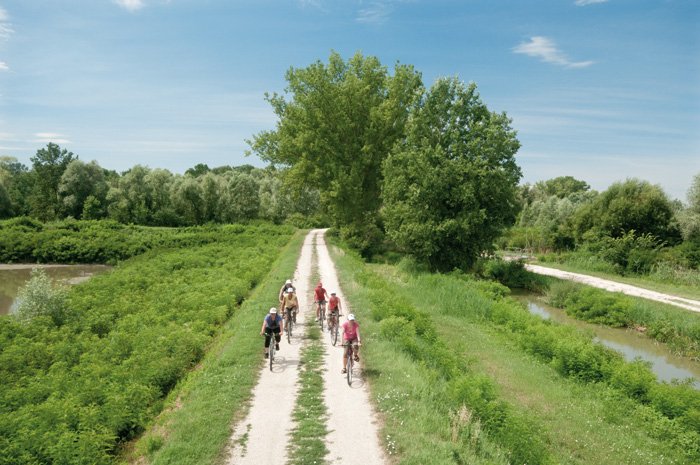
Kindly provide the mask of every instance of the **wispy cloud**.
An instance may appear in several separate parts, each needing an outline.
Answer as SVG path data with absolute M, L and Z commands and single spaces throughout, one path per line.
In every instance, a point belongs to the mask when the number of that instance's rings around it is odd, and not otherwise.
M 0 7 L 0 41 L 9 39 L 12 33 L 14 32 L 11 25 L 9 21 L 9 16 L 6 10 Z
M 367 7 L 359 10 L 356 19 L 359 23 L 374 24 L 382 24 L 387 20 L 392 10 L 392 6 L 387 2 L 375 2 Z
M 120 6 L 131 12 L 136 11 L 144 7 L 145 5 L 144 0 L 114 0 Z
M 576 0 L 575 3 L 578 6 L 584 6 L 593 4 L 604 3 L 608 1 L 609 0 Z
M 319 10 L 322 6 L 322 4 L 321 0 L 298 0 L 299 5 L 302 7 L 308 7 L 319 8 Z
M 5 71 L 9 70 L 9 67 L 6 62 L 0 61 L 0 71 Z
M 34 134 L 34 143 L 45 143 L 68 144 L 72 142 L 65 138 L 64 134 L 54 133 L 38 133 Z
M 523 54 L 534 57 L 546 62 L 569 68 L 583 68 L 592 65 L 594 61 L 585 61 L 575 62 L 570 60 L 563 52 L 559 50 L 554 42 L 549 38 L 540 36 L 536 36 L 531 38 L 529 42 L 524 42 L 513 48 L 513 52 Z

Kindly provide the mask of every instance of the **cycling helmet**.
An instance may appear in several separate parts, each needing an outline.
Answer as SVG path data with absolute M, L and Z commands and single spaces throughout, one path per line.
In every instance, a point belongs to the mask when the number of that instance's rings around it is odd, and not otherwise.
M 271 307 L 269 311 L 270 314 L 276 314 L 277 312 L 277 308 L 275 307 Z
M 331 295 L 336 295 L 336 292 L 331 292 Z
M 292 284 L 292 281 L 289 279 L 287 279 L 285 284 Z
M 289 294 L 291 294 L 295 292 L 295 289 L 293 287 L 289 287 L 286 292 Z
M 355 320 L 355 318 L 354 314 L 349 314 L 347 318 L 350 322 L 351 321 Z

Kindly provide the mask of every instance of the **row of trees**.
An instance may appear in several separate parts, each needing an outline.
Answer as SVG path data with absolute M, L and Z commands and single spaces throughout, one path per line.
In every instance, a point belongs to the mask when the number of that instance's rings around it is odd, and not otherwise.
M 643 180 L 631 179 L 615 183 L 603 192 L 592 191 L 586 182 L 567 176 L 520 187 L 521 209 L 516 225 L 506 237 L 509 245 L 531 248 L 540 251 L 559 251 L 576 250 L 596 253 L 600 257 L 628 271 L 645 272 L 653 265 L 661 250 L 666 250 L 666 258 L 671 258 L 680 265 L 693 268 L 700 266 L 700 173 L 694 179 L 688 194 L 686 204 L 676 200 L 671 200 L 660 187 Z
M 421 74 L 409 65 L 396 64 L 392 73 L 375 58 L 356 54 L 346 61 L 333 52 L 327 64 L 319 61 L 305 68 L 291 68 L 286 75 L 288 86 L 284 95 L 274 94 L 265 96 L 279 118 L 276 129 L 255 135 L 249 142 L 253 153 L 272 164 L 267 170 L 244 167 L 209 170 L 206 166 L 197 166 L 182 176 L 138 166 L 120 175 L 103 169 L 95 162 L 85 163 L 53 143 L 36 153 L 31 170 L 8 158 L 0 166 L 0 216 L 29 214 L 45 221 L 64 217 L 85 218 L 108 218 L 127 223 L 168 226 L 240 221 L 256 218 L 280 221 L 291 213 L 309 216 L 320 212 L 353 245 L 369 256 L 388 243 L 438 270 L 469 267 L 515 219 L 519 208 L 517 187 L 521 174 L 514 157 L 520 145 L 507 115 L 491 112 L 480 98 L 475 85 L 452 78 L 440 78 L 428 89 L 423 84 Z
M 307 189 L 297 189 L 294 193 L 284 187 L 280 173 L 274 169 L 260 169 L 250 166 L 210 168 L 201 163 L 180 176 L 163 169 L 151 169 L 138 165 L 121 174 L 103 169 L 94 161 L 87 163 L 52 142 L 33 156 L 31 170 L 11 157 L 0 157 L 0 218 L 27 215 L 46 221 L 70 217 L 78 219 L 113 219 L 119 222 L 158 226 L 198 225 L 211 222 L 220 223 L 240 222 L 259 218 L 280 223 L 292 214 L 311 216 L 318 211 L 318 193 Z

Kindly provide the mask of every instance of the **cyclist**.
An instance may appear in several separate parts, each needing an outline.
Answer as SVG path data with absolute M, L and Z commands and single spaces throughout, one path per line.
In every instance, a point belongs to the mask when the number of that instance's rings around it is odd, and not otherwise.
M 294 289 L 291 279 L 287 279 L 285 283 L 280 289 L 278 297 L 280 304 L 279 308 L 280 312 L 283 310 L 283 302 L 284 296 L 286 293 L 288 289 Z
M 356 322 L 354 314 L 349 314 L 346 322 L 342 325 L 343 331 L 343 344 L 344 348 L 343 359 L 343 368 L 341 372 L 343 374 L 347 373 L 346 360 L 350 344 L 353 344 L 354 359 L 357 363 L 359 360 L 359 346 L 361 346 L 361 340 L 359 324 Z
M 285 312 L 284 315 L 292 321 L 296 323 L 296 319 L 298 308 L 299 303 L 294 288 L 289 288 L 283 298 L 282 306 Z
M 334 321 L 337 325 L 339 322 L 339 317 L 341 310 L 341 303 L 339 298 L 337 297 L 336 292 L 331 292 L 331 296 L 328 302 L 328 324 L 329 332 L 331 329 L 331 322 Z
M 268 314 L 264 319 L 261 329 L 260 336 L 265 335 L 265 342 L 264 347 L 266 360 L 269 356 L 269 347 L 273 333 L 275 338 L 275 349 L 278 350 L 280 349 L 279 343 L 283 334 L 282 319 L 277 312 L 277 308 L 271 307 Z
M 325 304 L 328 296 L 327 292 L 323 286 L 321 281 L 319 281 L 318 284 L 314 290 L 315 300 L 316 305 L 317 303 L 316 314 L 316 321 L 319 321 L 320 317 L 320 312 L 321 306 Z

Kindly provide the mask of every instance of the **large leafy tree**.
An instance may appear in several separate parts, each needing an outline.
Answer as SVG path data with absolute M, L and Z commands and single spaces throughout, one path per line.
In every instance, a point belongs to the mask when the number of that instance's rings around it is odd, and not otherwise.
M 10 204 L 9 216 L 27 215 L 29 212 L 29 205 L 28 201 L 32 188 L 33 181 L 32 176 L 27 167 L 15 159 L 17 158 L 6 156 L 0 156 L 0 177 L 6 191 Z
M 104 170 L 94 161 L 86 163 L 76 159 L 69 164 L 60 179 L 58 190 L 63 205 L 63 210 L 66 214 L 75 218 L 82 218 L 84 208 L 87 200 L 91 197 L 88 210 L 92 219 L 99 218 L 104 210 L 108 187 L 105 179 Z
M 661 187 L 639 179 L 627 179 L 626 181 L 614 183 L 591 202 L 578 210 L 573 220 L 576 237 L 579 243 L 590 240 L 596 240 L 604 237 L 621 238 L 632 230 L 638 235 L 648 234 L 659 240 L 672 244 L 676 243 L 680 238 L 680 232 L 674 218 L 673 205 Z
M 287 85 L 286 96 L 277 94 L 267 95 L 267 99 L 279 119 L 276 130 L 259 133 L 249 142 L 253 151 L 266 161 L 288 167 L 286 180 L 289 185 L 299 188 L 310 187 L 320 190 L 322 204 L 336 226 L 355 238 L 362 236 L 367 229 L 376 229 L 381 200 L 380 195 L 382 176 L 381 165 L 395 142 L 404 137 L 405 122 L 422 89 L 421 76 L 410 66 L 396 64 L 393 77 L 376 57 L 366 57 L 358 52 L 346 62 L 334 51 L 326 64 L 319 61 L 305 68 L 291 68 L 286 74 Z M 369 244 L 358 244 L 362 248 Z
M 401 249 L 438 270 L 469 267 L 483 251 L 491 249 L 493 241 L 505 227 L 513 223 L 518 212 L 517 187 L 521 174 L 514 157 L 520 145 L 506 115 L 490 112 L 479 96 L 475 84 L 466 85 L 455 78 L 443 78 L 435 83 L 412 114 L 407 127 L 407 137 L 399 143 L 384 164 L 384 215 L 387 234 Z
M 46 148 L 38 150 L 35 156 L 30 158 L 33 164 L 33 189 L 30 200 L 33 215 L 42 220 L 49 220 L 56 219 L 61 209 L 61 201 L 58 194 L 59 183 L 61 178 L 71 161 L 77 158 L 73 153 L 61 148 L 57 144 L 49 143 Z

